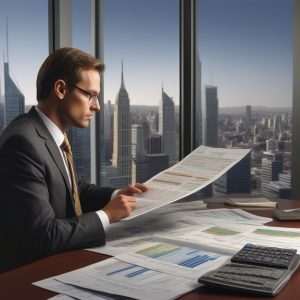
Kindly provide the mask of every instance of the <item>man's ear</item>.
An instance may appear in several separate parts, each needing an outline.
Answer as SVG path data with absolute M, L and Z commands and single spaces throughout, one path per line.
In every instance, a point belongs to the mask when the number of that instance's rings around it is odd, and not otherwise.
M 57 80 L 54 84 L 54 91 L 56 95 L 59 99 L 64 99 L 65 94 L 66 90 L 66 85 L 65 81 L 60 79 L 61 80 Z

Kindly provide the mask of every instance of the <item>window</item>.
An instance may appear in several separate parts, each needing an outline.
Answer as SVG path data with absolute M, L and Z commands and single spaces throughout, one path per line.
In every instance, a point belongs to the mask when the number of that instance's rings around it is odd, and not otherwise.
M 251 156 L 247 157 L 213 185 L 211 192 L 218 193 L 250 192 L 278 198 L 291 198 L 291 129 L 293 64 L 293 0 L 253 0 L 249 1 L 227 0 L 197 0 L 197 48 L 199 59 L 197 72 L 198 84 L 201 89 L 201 97 L 197 100 L 202 102 L 202 143 L 209 146 L 220 147 L 252 148 Z
M 133 0 L 129 1 L 115 0 L 106 0 L 103 5 L 104 17 L 104 60 L 106 67 L 104 85 L 104 120 L 105 154 L 103 184 L 110 186 L 118 187 L 137 182 L 143 182 L 160 171 L 174 164 L 178 160 L 179 118 L 179 2 L 172 0 L 159 1 Z
M 18 115 L 29 110 L 31 106 L 36 104 L 36 78 L 38 70 L 48 53 L 48 0 L 35 0 L 27 1 L 25 6 L 17 0 L 1 1 L 0 20 L 0 43 L 3 47 L 2 49 L 3 53 L 0 58 L 0 132 Z
M 72 2 L 72 46 L 80 49 L 86 52 L 91 54 L 91 12 L 90 1 L 74 0 Z M 90 127 L 86 128 L 71 128 L 71 139 L 73 152 L 77 175 L 79 179 L 83 179 L 88 182 L 91 181 L 91 136 Z

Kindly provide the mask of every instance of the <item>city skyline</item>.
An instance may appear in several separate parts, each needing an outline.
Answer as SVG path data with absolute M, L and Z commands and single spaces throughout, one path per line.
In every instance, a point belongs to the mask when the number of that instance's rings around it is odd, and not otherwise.
M 219 103 L 220 107 L 252 105 L 261 105 L 269 107 L 292 107 L 292 1 L 268 0 L 256 0 L 243 2 L 232 0 L 226 1 L 226 6 L 223 1 L 212 0 L 198 2 L 198 47 L 202 69 L 202 85 L 212 84 L 218 87 Z M 104 88 L 104 102 L 110 100 L 114 103 L 120 82 L 119 77 L 122 59 L 124 60 L 124 71 L 127 89 L 130 95 L 131 105 L 158 105 L 163 81 L 164 88 L 174 101 L 175 105 L 179 104 L 179 6 L 177 1 L 168 0 L 160 1 L 115 1 L 104 1 L 104 61 L 106 65 Z M 18 1 L 3 1 L 0 16 L 0 44 L 6 57 L 6 15 L 9 21 L 9 59 L 11 75 L 25 97 L 25 104 L 36 104 L 35 93 L 35 81 L 38 68 L 48 54 L 48 8 L 47 1 L 28 0 L 26 11 L 20 11 Z M 73 28 L 76 35 L 73 39 L 74 46 L 89 50 L 88 28 L 89 6 L 77 0 L 73 4 Z M 3 95 L 3 54 L 0 60 L 0 70 L 1 90 Z M 20 34 L 27 36 L 26 44 L 20 38 Z M 83 21 L 77 16 L 83 16 Z M 242 26 L 237 26 L 238 20 Z
M 249 192 L 249 188 L 252 184 L 254 193 L 261 192 L 265 195 L 271 195 L 275 197 L 290 198 L 291 156 L 291 113 L 285 112 L 280 114 L 272 113 L 267 116 L 254 116 L 254 111 L 250 105 L 244 107 L 244 112 L 242 116 L 219 115 L 217 86 L 206 86 L 203 115 L 203 145 L 215 147 L 236 148 L 252 148 L 251 160 L 246 161 L 238 168 L 216 182 L 205 191 L 206 196 L 216 193 L 241 192 Z M 145 106 L 131 113 L 129 96 L 125 88 L 124 77 L 122 67 L 121 83 L 116 104 L 110 109 L 106 106 L 103 122 L 108 127 L 110 134 L 104 135 L 107 153 L 102 155 L 101 164 L 104 171 L 101 178 L 110 186 L 115 187 L 127 185 L 131 182 L 143 182 L 162 170 L 178 161 L 179 114 L 175 110 L 174 102 L 162 89 L 161 102 L 157 110 L 147 111 Z M 75 129 L 72 134 L 72 145 L 76 145 L 75 157 L 77 174 L 82 178 L 89 180 L 91 167 L 90 154 L 90 132 L 88 128 L 84 129 Z M 24 104 L 17 88 L 12 79 L 8 75 L 8 65 L 6 62 L 5 83 L 6 107 L 11 112 L 10 119 L 23 112 L 18 109 L 21 103 L 24 111 Z M 242 169 L 247 173 L 243 179 L 239 177 L 241 185 L 234 179 Z M 99 129 L 105 131 L 104 125 Z M 263 160 L 267 154 L 268 161 Z M 271 159 L 274 153 L 276 159 Z M 274 174 L 272 178 L 267 174 Z

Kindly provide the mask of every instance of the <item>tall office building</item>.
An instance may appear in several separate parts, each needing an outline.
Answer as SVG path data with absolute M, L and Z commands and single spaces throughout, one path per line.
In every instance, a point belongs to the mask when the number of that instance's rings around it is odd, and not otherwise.
M 149 134 L 153 134 L 157 132 L 158 130 L 158 115 L 156 114 L 152 115 L 151 115 L 147 117 L 147 119 L 149 126 L 149 132 L 150 130 Z
M 262 194 L 267 196 L 269 194 L 270 184 L 271 182 L 280 180 L 279 179 L 279 174 L 282 173 L 283 169 L 283 157 L 282 153 L 278 152 L 276 153 L 264 152 L 262 160 L 262 165 L 261 169 L 262 175 L 261 174 L 262 182 Z
M 149 154 L 161 154 L 162 152 L 162 136 L 159 134 L 150 134 L 146 140 L 146 153 Z
M 133 124 L 132 127 L 132 133 L 131 131 L 132 137 L 132 183 L 140 182 L 144 182 L 144 178 L 146 177 L 147 167 L 147 165 L 144 156 L 144 143 L 143 126 L 139 124 Z
M 247 127 L 249 127 L 252 123 L 252 118 L 251 105 L 247 105 L 246 108 L 246 115 L 245 122 Z
M 126 186 L 131 183 L 131 131 L 130 108 L 130 102 L 128 94 L 125 88 L 123 70 L 123 64 L 122 62 L 121 86 L 116 99 L 114 107 L 113 134 L 113 149 L 112 166 L 117 168 L 117 177 L 114 182 L 118 183 L 119 187 Z
M 216 147 L 218 146 L 218 108 L 217 87 L 215 86 L 206 86 L 205 89 L 205 105 L 203 117 L 203 144 L 207 146 Z
M 214 187 L 216 192 L 227 194 L 238 193 L 251 193 L 251 155 L 249 152 L 245 157 L 229 170 L 214 183 Z
M 291 199 L 291 174 L 289 173 L 283 173 L 279 174 L 278 179 L 277 181 L 271 181 L 266 185 L 264 186 L 264 190 L 263 194 L 266 196 L 273 198 L 290 199 Z
M 176 147 L 176 136 L 175 113 L 175 107 L 173 99 L 166 94 L 162 87 L 162 97 L 159 104 L 159 132 L 162 136 L 162 152 L 169 156 L 169 160 L 170 166 L 177 162 Z
M 91 178 L 91 156 L 90 133 L 90 128 L 72 128 L 71 131 L 72 150 L 73 152 L 75 166 L 78 179 L 83 179 L 86 181 L 90 182 Z
M 4 62 L 4 73 L 5 101 L 5 126 L 6 126 L 15 118 L 20 114 L 24 113 L 25 104 L 25 100 L 24 96 L 19 89 L 9 74 L 9 66 L 8 62 Z
M 195 96 L 196 100 L 195 105 L 195 143 L 197 147 L 203 143 L 203 131 L 202 126 L 203 128 L 202 119 L 202 110 L 201 81 L 201 63 L 198 52 L 197 53 L 196 74 L 196 79 Z
M 141 157 L 134 159 L 133 160 L 132 181 L 133 183 L 140 182 L 144 182 L 160 172 L 168 168 L 169 164 L 169 159 L 168 155 L 164 154 L 146 154 Z
M 105 161 L 109 162 L 112 158 L 113 146 L 113 107 L 110 100 L 104 106 L 104 135 L 105 141 L 104 139 L 105 147 Z
M 3 132 L 5 124 L 4 121 L 5 116 L 4 109 L 4 101 L 3 103 L 4 96 L 1 95 L 1 81 L 0 83 L 0 135 Z
M 144 155 L 144 140 L 143 129 L 142 125 L 137 124 L 133 124 L 132 127 L 132 133 L 131 131 L 132 139 L 132 158 L 135 159 Z

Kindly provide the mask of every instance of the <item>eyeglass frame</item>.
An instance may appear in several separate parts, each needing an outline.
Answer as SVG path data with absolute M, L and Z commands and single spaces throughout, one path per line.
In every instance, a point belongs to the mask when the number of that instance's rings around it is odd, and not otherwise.
M 85 90 L 74 84 L 70 84 L 68 85 L 72 86 L 76 88 L 85 94 L 89 96 L 89 104 L 93 104 L 97 101 L 99 101 L 99 94 L 95 94 L 91 93 L 90 92 Z

